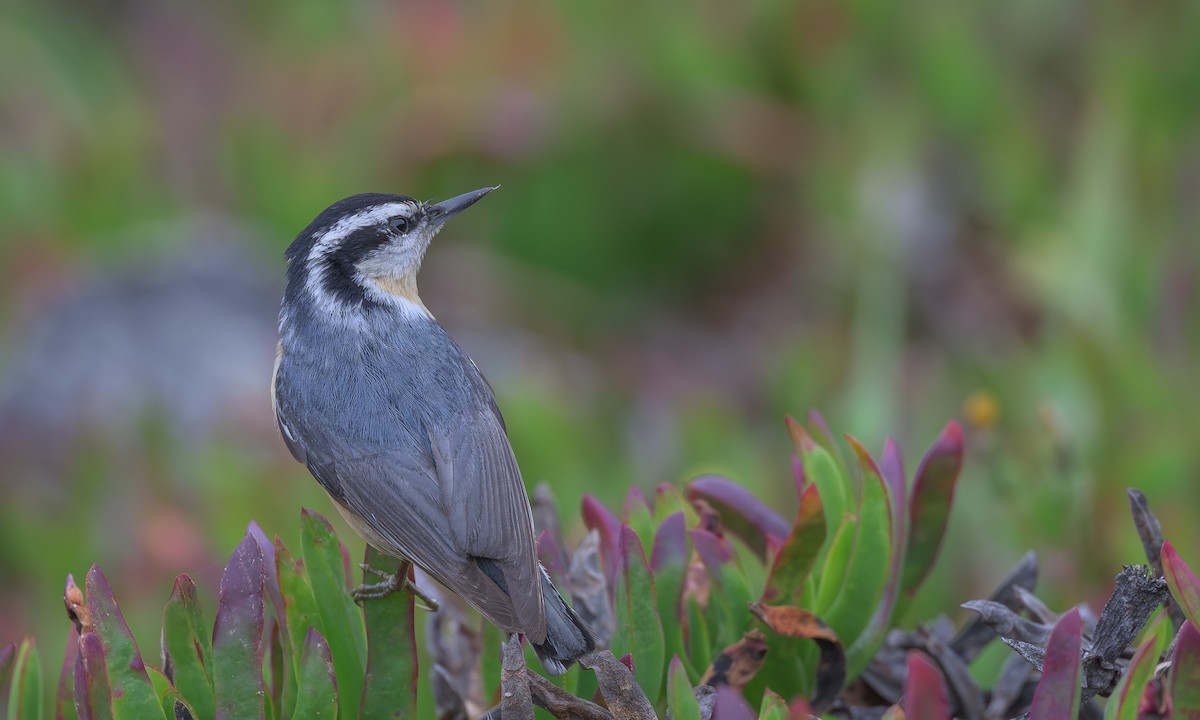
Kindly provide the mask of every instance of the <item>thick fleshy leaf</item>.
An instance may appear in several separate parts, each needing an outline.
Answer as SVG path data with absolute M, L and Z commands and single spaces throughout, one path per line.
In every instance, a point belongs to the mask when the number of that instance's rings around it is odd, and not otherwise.
M 603 504 L 592 495 L 585 493 L 582 499 L 582 514 L 586 526 L 597 531 L 600 538 L 600 549 L 605 571 L 605 575 L 609 582 L 610 595 L 615 587 L 615 580 L 620 557 L 619 545 L 621 533 L 621 524 L 614 514 L 609 511 Z
M 943 678 L 936 666 L 922 652 L 912 651 L 907 655 L 907 674 L 902 704 L 907 718 L 919 718 L 923 720 L 950 720 L 951 714 L 949 699 Z M 1065 718 L 1075 716 L 1061 716 Z
M 677 486 L 669 483 L 660 483 L 655 490 L 654 510 L 655 522 L 660 525 L 666 517 L 677 512 L 684 512 L 687 526 L 695 526 L 698 521 L 698 516 L 694 508 Z
M 263 668 L 264 593 L 265 577 L 262 552 L 253 536 L 247 534 L 234 551 L 222 575 L 212 644 L 215 716 L 219 720 L 259 719 L 265 716 Z
M 644 494 L 640 488 L 633 486 L 628 492 L 623 509 L 623 524 L 636 532 L 644 547 L 651 547 L 654 537 L 654 533 L 656 528 L 651 511 Z
M 332 718 L 336 715 L 338 707 L 338 689 L 328 643 L 316 629 L 309 628 L 301 656 L 297 702 L 293 720 L 313 720 L 319 718 Z
M 272 541 L 255 521 L 251 520 L 248 524 L 247 532 L 253 536 L 258 544 L 263 555 L 267 597 L 271 599 L 277 619 L 286 627 L 286 619 L 278 577 L 274 545 Z
M 1189 619 L 1184 623 L 1176 639 L 1169 681 L 1169 686 L 1175 718 L 1190 720 L 1200 720 L 1200 629 Z
M 809 484 L 801 495 L 796 519 L 788 536 L 773 559 L 761 599 L 763 603 L 799 605 L 807 582 L 826 539 L 826 523 L 818 487 Z
M 634 676 L 647 697 L 656 700 L 661 691 L 665 658 L 665 641 L 662 622 L 658 614 L 653 577 L 650 572 L 641 543 L 636 533 L 628 527 L 622 527 L 619 545 L 621 560 L 617 582 L 615 611 L 616 625 L 611 649 L 617 657 L 629 652 L 634 658 Z
M 0 647 L 0 701 L 0 706 L 7 707 L 7 695 L 17 652 L 17 647 L 15 643 L 10 643 Z
M 102 642 L 95 632 L 84 632 L 80 639 L 80 653 L 76 660 L 74 675 L 74 689 L 76 705 L 80 720 L 109 720 L 113 718 L 111 693 L 108 679 Z
M 705 668 L 716 649 L 709 626 L 710 615 L 703 610 L 696 598 L 689 595 L 684 600 L 687 613 L 687 640 L 690 662 L 690 670 L 694 671 L 699 668 Z M 718 621 L 713 617 L 713 623 Z
M 840 525 L 829 543 L 818 577 L 816 597 L 814 603 L 814 608 L 819 614 L 823 614 L 829 610 L 843 587 L 853 554 L 858 522 L 848 516 Z
M 1105 720 L 1138 720 L 1138 707 L 1144 690 L 1154 674 L 1158 660 L 1162 651 L 1162 639 L 1167 634 L 1161 615 L 1146 635 L 1146 639 L 1136 652 L 1106 705 L 1105 712 Z
M 75 709 L 72 675 L 73 669 L 79 654 L 79 637 L 78 632 L 72 623 L 70 629 L 56 690 L 54 720 L 76 720 L 78 716 Z M 0 686 L 4 686 L 6 682 L 3 670 L 3 655 L 0 651 Z
M 357 717 L 361 694 L 366 655 L 366 636 L 361 612 L 349 592 L 341 545 L 329 522 L 321 515 L 306 508 L 302 513 L 301 535 L 302 555 L 321 622 L 321 633 L 328 641 L 339 685 L 339 717 L 344 719 Z
M 787 520 L 751 494 L 748 490 L 728 478 L 717 475 L 705 475 L 694 479 L 688 485 L 688 498 L 693 501 L 700 499 L 706 501 L 720 516 L 724 526 L 743 540 L 764 562 L 769 549 L 777 548 L 786 538 L 790 530 Z
M 818 487 L 825 512 L 827 525 L 827 536 L 833 537 L 850 511 L 854 496 L 852 484 L 830 452 L 816 443 L 798 423 L 790 422 L 788 426 L 802 461 L 807 482 L 814 484 Z
M 213 717 L 215 713 L 214 697 L 211 625 L 206 621 L 195 584 L 187 574 L 181 574 L 176 579 L 170 596 L 164 609 L 161 642 L 162 661 L 167 675 L 201 717 Z
M 940 550 L 963 458 L 963 436 L 958 423 L 951 421 L 923 457 L 915 476 L 910 502 L 907 547 L 901 583 L 901 591 L 905 599 L 911 598 L 932 569 Z
M 24 639 L 20 645 L 14 658 L 8 701 L 8 710 L 7 719 L 12 720 L 42 720 L 44 699 L 43 694 L 43 681 L 39 656 L 35 643 L 30 639 Z
M 668 669 L 667 682 L 667 705 L 673 720 L 700 720 L 700 710 L 685 668 L 679 657 L 675 656 L 671 661 Z
M 1029 714 L 1029 720 L 1054 720 L 1077 717 L 1081 691 L 1080 677 L 1082 640 L 1082 626 L 1080 614 L 1076 607 L 1061 616 L 1051 632 L 1046 648 L 1042 677 L 1037 686 Z
M 183 696 L 171 683 L 165 674 L 157 668 L 148 665 L 146 669 L 159 700 L 164 714 L 168 718 L 175 718 L 177 714 L 177 706 L 182 705 L 189 716 L 195 718 L 201 717 L 187 702 Z
M 758 720 L 789 720 L 789 708 L 787 703 L 780 695 L 769 689 L 764 692 L 758 716 Z
M 650 566 L 653 572 L 658 612 L 663 624 L 668 653 L 680 655 L 687 654 L 683 631 L 684 623 L 680 621 L 683 610 L 682 597 L 689 556 L 685 515 L 681 510 L 665 518 L 657 528 L 650 560 Z
M 92 566 L 86 581 L 86 603 L 96 635 L 102 643 L 109 684 L 111 688 L 112 710 L 115 719 L 161 717 L 162 710 L 146 672 L 137 644 L 124 619 L 106 579 L 97 566 Z
M 719 649 L 732 644 L 741 638 L 743 632 L 749 627 L 750 619 L 747 607 L 753 597 L 748 580 L 735 559 L 732 549 L 726 540 L 700 528 L 688 531 L 692 544 L 701 560 L 711 585 L 707 610 L 708 620 L 714 641 Z
M 852 678 L 863 670 L 875 654 L 874 642 L 861 646 L 857 641 L 872 619 L 883 596 L 891 565 L 891 524 L 888 490 L 878 468 L 862 446 L 853 437 L 847 437 L 860 464 L 862 475 L 862 491 L 857 524 L 856 542 L 841 589 L 823 618 L 837 633 L 847 647 L 847 668 Z
M 365 601 L 363 607 L 368 639 L 368 655 L 360 714 L 361 718 L 417 717 L 417 682 L 418 666 L 415 633 L 415 604 L 412 592 L 406 589 L 381 598 Z M 392 573 L 402 572 L 411 580 L 413 576 L 412 565 L 384 555 L 368 545 L 364 562 L 372 567 Z
M 283 691 L 286 684 L 285 677 L 285 661 L 283 646 L 283 632 L 277 617 L 271 615 L 268 620 L 268 629 L 265 636 L 266 640 L 265 651 L 267 655 L 265 662 L 266 682 L 268 692 L 265 698 L 268 709 L 268 717 L 277 720 L 280 716 L 283 706 Z
M 279 580 L 286 617 L 286 636 L 282 638 L 286 658 L 281 707 L 281 717 L 290 717 L 294 711 L 298 681 L 299 661 L 309 627 L 317 627 L 320 631 L 320 618 L 302 560 L 293 556 L 277 536 L 273 543 L 275 552 L 277 576 Z
M 850 677 L 856 677 L 878 650 L 890 628 L 899 593 L 904 560 L 907 529 L 905 478 L 900 450 L 890 438 L 886 442 L 878 472 L 886 489 L 890 532 L 889 540 L 890 558 L 883 592 L 867 625 L 847 649 Z M 870 459 L 865 450 L 852 438 L 851 443 L 860 459 Z
M 1162 545 L 1161 556 L 1164 574 L 1170 588 L 1172 595 L 1180 605 L 1186 617 L 1195 625 L 1200 626 L 1200 580 L 1190 568 L 1177 553 L 1170 542 L 1166 541 Z

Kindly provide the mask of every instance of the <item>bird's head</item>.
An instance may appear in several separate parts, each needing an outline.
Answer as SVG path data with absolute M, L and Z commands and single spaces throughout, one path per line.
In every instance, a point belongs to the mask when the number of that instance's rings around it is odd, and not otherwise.
M 448 219 L 470 206 L 495 188 L 489 186 L 437 203 L 425 203 L 406 196 L 375 193 L 355 195 L 336 202 L 324 210 L 299 234 L 286 253 L 288 264 L 288 296 L 294 298 L 302 294 L 333 312 L 373 305 L 391 305 L 424 311 L 416 291 L 416 276 L 429 243 Z

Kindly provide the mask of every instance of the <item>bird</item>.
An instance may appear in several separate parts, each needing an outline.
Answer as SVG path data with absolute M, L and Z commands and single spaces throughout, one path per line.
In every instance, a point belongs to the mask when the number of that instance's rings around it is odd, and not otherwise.
M 531 508 L 502 414 L 486 379 L 425 306 L 417 292 L 417 275 L 430 242 L 448 220 L 496 189 L 487 187 L 434 203 L 388 193 L 357 194 L 331 204 L 302 230 L 286 251 L 286 284 L 279 315 L 279 344 L 271 387 L 279 430 L 292 456 L 314 475 L 349 525 L 378 551 L 414 563 L 501 629 L 526 636 L 549 674 L 559 674 L 596 647 L 592 631 L 560 594 L 537 558 Z

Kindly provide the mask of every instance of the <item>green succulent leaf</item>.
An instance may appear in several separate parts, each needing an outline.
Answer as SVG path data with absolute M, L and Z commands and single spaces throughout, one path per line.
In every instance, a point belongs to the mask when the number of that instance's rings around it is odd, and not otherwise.
M 219 720 L 255 720 L 266 715 L 263 673 L 264 594 L 265 578 L 262 553 L 254 538 L 248 533 L 234 551 L 221 579 L 212 646 L 215 716 Z
M 417 713 L 417 683 L 418 669 L 415 630 L 415 603 L 413 593 L 407 589 L 381 598 L 364 601 L 363 610 L 368 639 L 368 653 L 360 712 L 361 718 L 415 717 Z M 365 555 L 365 562 L 368 566 L 392 573 L 403 572 L 406 577 L 412 578 L 412 566 L 397 559 L 387 556 L 368 546 Z M 364 571 L 364 583 L 369 578 Z M 497 645 L 496 658 L 498 663 L 499 653 Z
M 683 630 L 685 624 L 678 620 L 683 610 L 682 596 L 690 550 L 688 545 L 685 514 L 681 511 L 668 516 L 658 525 L 649 564 L 653 573 L 658 614 L 663 623 L 667 653 L 681 656 L 686 654 L 686 649 Z
M 163 612 L 162 643 L 163 664 L 173 683 L 202 717 L 213 717 L 215 713 L 214 697 L 211 625 L 206 621 L 196 586 L 187 574 L 181 574 L 176 579 L 170 596 Z
M 789 427 L 801 459 L 805 475 L 808 482 L 817 486 L 825 512 L 827 527 L 826 537 L 835 537 L 848 512 L 854 496 L 853 489 L 849 480 L 829 451 L 815 443 L 803 428 L 789 418 Z
M 636 533 L 626 525 L 620 531 L 619 550 L 621 560 L 615 592 L 615 628 L 611 648 L 614 655 L 620 657 L 625 653 L 631 654 L 634 660 L 634 677 L 651 702 L 657 699 L 662 688 L 665 645 L 663 626 L 658 614 L 654 583 L 641 543 Z
M 12 676 L 8 699 L 7 718 L 11 720 L 42 720 L 43 712 L 43 682 L 39 654 L 33 640 L 25 638 L 17 649 L 12 667 Z
M 1047 644 L 1042 677 L 1035 691 L 1029 714 L 1029 720 L 1052 720 L 1078 717 L 1081 689 L 1080 681 L 1082 638 L 1082 626 L 1079 610 L 1074 608 L 1059 618 L 1052 631 Z
M 86 601 L 95 632 L 103 648 L 103 662 L 106 668 L 107 681 L 111 688 L 111 707 L 115 720 L 162 717 L 162 710 L 144 666 L 137 644 L 124 619 L 106 579 L 97 566 L 93 566 L 86 579 Z
M 1146 638 L 1133 657 L 1106 705 L 1105 712 L 1105 720 L 1138 720 L 1138 709 L 1144 689 L 1154 675 L 1157 663 L 1163 649 L 1163 640 L 1166 635 L 1163 615 L 1160 615 L 1146 634 Z
M 673 720 L 700 720 L 700 710 L 685 668 L 679 656 L 674 656 L 669 665 L 667 677 L 667 705 Z
M 338 688 L 329 646 L 324 637 L 314 628 L 309 628 L 301 655 L 297 701 L 292 720 L 311 720 L 334 717 L 338 710 Z
M 787 703 L 780 695 L 769 689 L 764 692 L 758 716 L 758 720 L 789 720 L 790 713 Z
M 338 681 L 340 695 L 339 716 L 344 719 L 357 717 L 361 696 L 366 654 L 366 636 L 361 612 L 349 592 L 340 543 L 330 524 L 323 516 L 306 508 L 302 513 L 301 539 L 303 560 L 312 588 L 312 592 L 321 621 L 321 632 L 328 641 Z
M 856 642 L 870 623 L 883 596 L 891 565 L 891 525 L 888 490 L 878 469 L 861 445 L 849 438 L 862 468 L 862 494 L 858 516 L 856 541 L 841 590 L 823 618 L 837 633 L 847 648 L 847 670 L 850 677 L 854 677 L 865 668 L 875 653 L 874 643 L 855 646 Z
M 319 614 L 302 560 L 294 556 L 277 536 L 274 541 L 276 567 L 286 619 L 286 636 L 282 638 L 284 646 L 285 668 L 283 681 L 281 717 L 290 717 L 294 711 L 298 682 L 299 662 L 307 632 L 311 626 L 321 630 Z
M 636 532 L 643 546 L 647 548 L 652 547 L 656 526 L 649 506 L 640 488 L 633 486 L 628 492 L 623 510 L 623 524 Z
M 689 537 L 703 565 L 711 587 L 706 614 L 710 616 L 715 624 L 712 638 L 718 650 L 737 642 L 750 624 L 751 618 L 748 607 L 753 597 L 748 580 L 735 559 L 734 552 L 727 539 L 700 528 L 689 530 Z M 697 667 L 707 667 L 707 661 Z

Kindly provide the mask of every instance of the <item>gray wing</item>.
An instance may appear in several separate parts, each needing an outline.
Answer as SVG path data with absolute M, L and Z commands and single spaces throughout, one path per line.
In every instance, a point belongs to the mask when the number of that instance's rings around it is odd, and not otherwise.
M 309 469 L 367 539 L 384 550 L 407 557 L 504 628 L 524 632 L 536 644 L 545 638 L 545 612 L 530 509 L 519 470 L 489 387 L 470 360 L 460 354 L 471 398 L 460 412 L 419 419 L 419 427 L 400 427 L 399 420 L 380 415 L 379 422 L 396 422 L 393 446 L 367 453 L 347 443 L 335 425 L 320 429 L 290 410 L 287 402 L 277 402 L 277 419 L 291 453 Z M 319 437 L 321 452 L 315 452 L 308 439 Z M 476 559 L 488 559 L 486 573 Z

